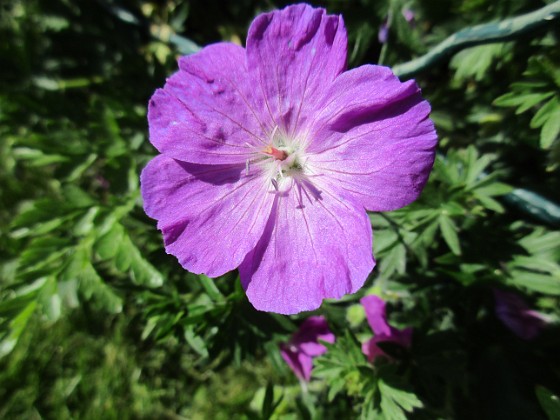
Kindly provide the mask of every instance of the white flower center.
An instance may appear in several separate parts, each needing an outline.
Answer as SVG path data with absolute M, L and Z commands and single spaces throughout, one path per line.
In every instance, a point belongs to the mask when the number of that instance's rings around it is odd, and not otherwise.
M 291 178 L 298 178 L 306 174 L 306 164 L 307 158 L 304 150 L 305 140 L 297 137 L 288 136 L 281 130 L 276 127 L 269 136 L 269 142 L 265 147 L 261 147 L 256 150 L 257 158 L 247 162 L 246 172 L 249 173 L 250 165 L 254 164 L 262 168 L 264 176 L 270 179 L 271 183 L 275 190 L 280 191 L 285 190 L 282 187 L 287 185 Z

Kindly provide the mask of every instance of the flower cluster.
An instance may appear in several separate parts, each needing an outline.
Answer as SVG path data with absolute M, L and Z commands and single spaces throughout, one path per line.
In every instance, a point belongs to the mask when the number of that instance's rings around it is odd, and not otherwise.
M 402 82 L 386 67 L 366 65 L 346 72 L 347 37 L 342 18 L 302 3 L 256 17 L 249 29 L 245 48 L 229 43 L 214 44 L 193 55 L 180 58 L 179 69 L 150 99 L 148 116 L 151 142 L 160 152 L 141 173 L 141 186 L 146 214 L 158 221 L 167 252 L 177 257 L 183 268 L 215 278 L 238 267 L 242 284 L 254 308 L 286 314 L 316 309 L 324 298 L 337 298 L 360 289 L 374 266 L 371 228 L 366 211 L 390 211 L 407 205 L 420 195 L 433 164 L 437 136 L 429 118 L 430 108 L 414 81 Z
M 282 357 L 298 378 L 306 382 L 310 382 L 314 358 L 325 353 L 328 349 L 318 341 L 335 343 L 335 336 L 329 329 L 326 319 L 321 316 L 313 316 L 304 321 L 288 343 L 281 344 L 280 348 Z M 389 360 L 394 360 L 380 348 L 378 343 L 385 342 L 393 343 L 405 348 L 409 348 L 412 340 L 412 328 L 407 328 L 403 330 L 396 329 L 388 324 L 385 307 L 385 302 L 377 296 L 370 295 L 361 299 L 361 303 L 364 309 L 368 323 L 375 334 L 372 338 L 363 343 L 362 350 L 368 361 L 372 363 L 379 357 L 383 357 Z

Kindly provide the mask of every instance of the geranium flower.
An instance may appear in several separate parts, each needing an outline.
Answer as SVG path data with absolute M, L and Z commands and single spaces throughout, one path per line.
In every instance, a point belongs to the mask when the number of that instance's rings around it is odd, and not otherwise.
M 497 289 L 493 289 L 495 300 L 495 311 L 498 318 L 515 334 L 519 337 L 525 340 L 534 340 L 541 332 L 547 323 L 547 318 L 542 314 L 529 308 L 525 301 L 517 295 L 511 292 Z
M 367 321 L 374 333 L 374 337 L 370 339 L 362 344 L 362 350 L 370 363 L 380 356 L 383 356 L 390 359 L 391 357 L 384 352 L 377 344 L 381 342 L 389 342 L 397 344 L 405 348 L 410 348 L 412 337 L 412 328 L 408 328 L 400 330 L 388 324 L 386 314 L 386 304 L 382 299 L 374 295 L 369 295 L 362 298 L 360 301 L 365 310 Z
M 323 354 L 327 351 L 326 347 L 317 340 L 321 340 L 330 343 L 335 343 L 335 336 L 329 329 L 325 318 L 321 316 L 314 316 L 307 319 L 303 322 L 298 330 L 287 344 L 281 344 L 281 355 L 291 369 L 297 377 L 305 381 L 310 381 L 314 358 Z
M 150 141 L 162 153 L 149 163 L 140 176 L 146 214 L 158 221 L 167 252 L 177 257 L 183 268 L 215 278 L 238 267 L 242 284 L 255 309 L 289 314 L 318 308 L 324 298 L 337 298 L 360 289 L 374 265 L 371 227 L 366 211 L 394 211 L 418 198 L 433 165 L 436 135 L 429 117 L 430 107 L 413 81 L 402 83 L 386 67 L 367 65 L 346 72 L 347 40 L 342 17 L 326 15 L 325 11 L 302 4 L 258 16 L 250 27 L 245 48 L 230 43 L 217 43 L 179 61 L 180 70 L 168 79 L 163 89 L 157 90 L 149 102 Z

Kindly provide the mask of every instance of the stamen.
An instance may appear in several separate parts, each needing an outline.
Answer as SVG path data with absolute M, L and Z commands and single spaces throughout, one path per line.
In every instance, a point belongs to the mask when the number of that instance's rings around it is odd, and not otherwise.
M 246 176 L 250 175 L 249 174 L 249 167 L 250 163 L 249 159 L 247 159 L 245 164 L 245 168 Z
M 288 155 L 285 151 L 274 148 L 276 147 L 271 146 L 267 146 L 263 151 L 263 153 L 272 157 L 276 160 L 280 160 L 281 161 L 285 160 L 288 156 Z
M 272 141 L 273 140 L 277 130 L 278 130 L 279 126 L 277 125 L 276 125 L 273 130 L 270 136 L 270 140 Z

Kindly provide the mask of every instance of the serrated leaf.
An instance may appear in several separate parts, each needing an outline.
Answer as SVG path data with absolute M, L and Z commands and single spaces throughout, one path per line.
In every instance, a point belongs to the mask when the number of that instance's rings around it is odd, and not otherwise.
M 406 419 L 404 412 L 411 412 L 416 408 L 420 408 L 424 406 L 415 394 L 399 387 L 390 376 L 386 377 L 380 377 L 378 383 L 378 388 L 381 395 L 381 408 L 384 415 L 389 419 Z
M 380 262 L 379 265 L 379 269 L 380 275 L 384 278 L 388 278 L 395 273 L 403 274 L 406 270 L 406 250 L 405 245 L 398 241 L 391 249 L 387 251 L 385 255 L 379 258 Z
M 346 382 L 344 378 L 342 377 L 334 377 L 334 379 L 330 381 L 329 386 L 328 397 L 327 397 L 329 402 L 332 402 L 336 396 L 340 393 L 344 387 Z
M 464 49 L 455 55 L 450 62 L 450 67 L 456 70 L 455 79 L 461 81 L 467 80 L 473 78 L 478 81 L 482 80 L 496 59 L 506 54 L 509 50 L 510 45 L 502 43 L 493 43 Z

